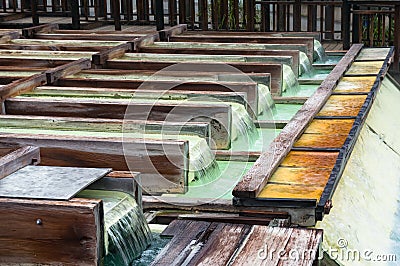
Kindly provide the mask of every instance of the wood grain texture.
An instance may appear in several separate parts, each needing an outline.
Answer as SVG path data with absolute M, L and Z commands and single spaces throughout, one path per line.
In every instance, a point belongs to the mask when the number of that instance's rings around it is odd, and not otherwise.
M 66 76 L 75 74 L 83 70 L 84 69 L 88 69 L 91 67 L 91 63 L 90 59 L 86 58 L 82 58 L 75 61 L 71 62 L 55 68 L 50 69 L 46 71 L 47 84 L 51 84 L 57 80 L 61 78 Z
M 286 167 L 298 167 L 315 168 L 326 169 L 331 170 L 336 162 L 339 152 L 321 152 L 317 151 L 313 152 L 305 151 L 290 151 L 284 160 L 282 161 L 281 166 Z
M 325 186 L 329 178 L 332 169 L 305 168 L 299 168 L 285 167 L 279 166 L 269 181 L 269 183 L 279 184 L 296 185 L 315 186 L 320 187 Z
M 1 157 L 0 158 L 0 179 L 1 179 L 26 166 L 27 165 L 40 163 L 40 151 L 38 147 L 30 146 L 23 146 Z
M 271 93 L 278 95 L 282 95 L 282 84 L 281 82 L 283 74 L 283 68 L 281 64 L 261 63 L 251 63 L 227 62 L 226 64 L 235 68 L 245 73 L 270 73 L 271 77 Z M 130 60 L 115 59 L 113 60 L 108 60 L 105 66 L 107 68 L 113 69 L 130 70 L 157 71 L 162 70 L 166 71 L 165 68 L 178 64 L 175 62 L 139 61 L 134 62 Z M 213 73 L 219 73 L 225 69 L 220 63 L 210 63 L 190 61 L 182 61 L 179 67 L 174 66 L 177 70 L 186 72 L 187 71 L 192 72 L 197 70 L 197 71 Z
M 367 95 L 332 95 L 318 114 L 318 116 L 357 116 L 359 112 L 367 97 Z
M 237 197 L 250 198 L 255 198 L 261 191 L 267 183 L 269 179 L 280 164 L 289 152 L 294 143 L 304 131 L 306 127 L 323 107 L 341 78 L 354 60 L 361 49 L 363 45 L 353 45 L 347 53 L 332 71 L 317 90 L 305 103 L 292 119 L 270 145 L 266 152 L 261 155 L 254 165 L 239 182 L 233 190 L 233 195 Z
M 307 46 L 307 51 L 306 53 L 309 58 L 311 62 L 313 62 L 314 38 L 306 37 L 281 37 L 255 36 L 249 36 L 245 34 L 241 35 L 232 36 L 212 35 L 203 35 L 198 34 L 194 35 L 179 35 L 168 38 L 170 42 L 200 42 L 223 43 L 250 43 L 275 44 L 279 44 L 283 46 L 288 45 L 294 45 L 298 44 Z
M 13 82 L 0 88 L 0 96 L 2 100 L 4 100 L 10 97 L 18 95 L 25 92 L 29 91 L 38 86 L 40 86 L 46 83 L 46 75 L 44 74 L 37 74 L 30 77 L 20 79 Z
M 278 184 L 268 183 L 265 187 L 260 193 L 257 197 L 260 198 L 270 198 L 293 199 L 314 199 L 318 201 L 320 198 L 324 189 L 324 186 L 314 186 L 296 185 Z
M 338 85 L 334 90 L 335 93 L 368 93 L 373 85 L 376 79 L 376 77 L 343 77 L 340 81 Z
M 103 254 L 103 223 L 102 204 L 99 200 L 79 199 L 73 199 L 69 201 L 54 201 L 13 199 L 1 198 L 0 203 L 0 264 L 26 263 L 31 264 L 94 265 L 99 265 Z M 37 218 L 42 220 L 40 226 L 36 222 Z
M 6 147 L 9 146 L 13 147 L 17 145 L 28 145 L 40 147 L 41 155 L 41 165 L 54 166 L 79 167 L 110 168 L 116 171 L 130 171 L 141 172 L 142 182 L 143 189 L 150 193 L 162 193 L 171 192 L 180 193 L 185 192 L 188 179 L 187 173 L 188 165 L 188 141 L 158 140 L 146 140 L 140 139 L 124 138 L 124 145 L 121 138 L 107 138 L 83 136 L 32 134 L 10 134 L 4 133 L 0 135 L 0 146 Z
M 384 61 L 370 61 L 366 62 L 354 62 L 346 73 L 346 75 L 352 75 L 359 76 L 368 75 L 372 75 L 376 76 L 379 72 L 383 65 Z
M 232 107 L 227 104 L 216 104 L 198 103 L 194 104 L 182 103 L 144 103 L 125 101 L 97 100 L 85 99 L 61 99 L 20 97 L 9 99 L 5 102 L 6 113 L 13 115 L 51 116 L 68 117 L 97 118 L 116 119 L 139 120 L 165 121 L 170 122 L 206 122 L 211 124 L 211 138 L 221 145 L 218 149 L 226 149 L 230 147 L 230 139 L 232 127 Z

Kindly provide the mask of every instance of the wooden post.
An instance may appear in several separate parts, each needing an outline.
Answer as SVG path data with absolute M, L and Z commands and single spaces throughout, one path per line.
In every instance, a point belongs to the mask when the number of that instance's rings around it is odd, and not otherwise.
M 316 31 L 317 19 L 317 9 L 315 5 L 308 5 L 307 10 L 308 18 L 307 31 L 311 32 Z
M 246 26 L 246 30 L 249 31 L 254 31 L 254 19 L 255 11 L 254 13 L 255 7 L 255 1 L 253 0 L 248 0 L 246 1 L 247 5 L 246 10 L 247 8 Z
M 39 24 L 39 17 L 37 13 L 37 10 L 38 0 L 32 0 L 31 10 L 32 14 L 32 22 L 34 26 L 38 26 Z
M 347 0 L 345 0 L 343 1 L 342 12 L 342 21 L 341 25 L 342 29 L 343 49 L 347 50 L 348 49 L 350 48 L 350 5 Z
M 165 26 L 164 23 L 164 9 L 163 0 L 155 0 L 155 13 L 156 27 L 157 31 L 163 30 Z
M 293 30 L 298 32 L 301 31 L 301 0 L 295 0 L 294 6 L 293 9 Z
M 80 29 L 80 23 L 79 6 L 79 0 L 71 0 L 71 8 L 72 24 L 72 28 L 75 29 Z M 36 1 L 38 0 L 34 0 L 32 1 Z
M 325 31 L 326 31 L 325 35 L 325 39 L 334 39 L 334 6 L 332 5 L 327 5 L 325 8 Z
M 0 158 L 0 179 L 1 179 L 26 166 L 32 164 L 36 164 L 40 163 L 40 151 L 38 147 L 30 146 L 24 146 Z
M 355 12 L 360 9 L 358 5 L 353 5 L 353 16 L 352 33 L 352 43 L 358 43 L 363 40 L 360 39 L 360 33 L 361 31 L 360 26 L 363 26 L 361 25 L 360 24 L 360 15 Z
M 121 31 L 120 13 L 120 1 L 118 0 L 112 0 L 113 11 L 113 15 L 115 30 L 117 31 Z
M 394 41 L 395 51 L 394 66 L 394 70 L 396 73 L 400 73 L 399 69 L 400 51 L 399 52 L 400 46 L 400 30 L 399 32 L 400 26 L 400 5 L 396 5 L 395 8 L 395 13 L 394 18 L 395 22 L 394 31 Z

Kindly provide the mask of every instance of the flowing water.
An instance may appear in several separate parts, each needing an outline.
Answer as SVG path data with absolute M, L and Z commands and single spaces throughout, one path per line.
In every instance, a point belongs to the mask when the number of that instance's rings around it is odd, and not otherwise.
M 152 235 L 142 211 L 139 207 L 134 198 L 130 195 L 125 193 L 112 191 L 106 191 L 86 190 L 79 193 L 78 197 L 101 199 L 103 200 L 104 218 L 104 236 L 105 252 L 104 265 L 130 265 L 134 259 L 138 258 L 142 253 L 150 244 L 152 240 Z
M 306 53 L 299 51 L 299 65 L 300 75 L 307 74 L 305 75 L 312 73 L 313 69 L 312 62 L 311 63 Z
M 379 265 L 398 265 L 393 259 L 400 260 L 400 163 L 400 140 L 397 133 L 400 128 L 399 114 L 400 88 L 392 83 L 387 76 L 384 80 L 364 125 L 333 197 L 333 209 L 317 226 L 324 229 L 324 238 L 323 247 L 337 263 L 345 265 L 377 265 L 376 259 L 385 258 L 389 261 L 379 263 Z M 385 257 L 376 257 L 381 254 Z
M 297 94 L 300 89 L 300 86 L 298 80 L 296 76 L 292 70 L 290 66 L 283 64 L 283 69 L 282 90 L 286 95 L 287 96 L 293 96 Z
M 265 114 L 269 112 L 275 108 L 275 103 L 272 97 L 272 95 L 268 86 L 263 84 L 259 84 L 257 85 L 258 91 L 258 114 Z
M 327 60 L 327 56 L 325 52 L 325 50 L 321 43 L 317 40 L 314 39 L 314 61 L 325 62 Z

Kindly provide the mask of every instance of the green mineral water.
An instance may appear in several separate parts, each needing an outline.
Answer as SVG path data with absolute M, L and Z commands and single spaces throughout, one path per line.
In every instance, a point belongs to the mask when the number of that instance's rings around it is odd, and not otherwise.
M 326 61 L 327 57 L 325 50 L 321 43 L 318 40 L 314 39 L 314 60 L 318 62 L 322 62 Z
M 306 53 L 299 51 L 299 65 L 300 75 L 307 74 L 311 73 L 313 70 L 312 61 L 311 63 Z
M 397 133 L 400 128 L 400 121 L 398 117 L 400 110 L 399 102 L 400 98 L 400 87 L 387 76 L 383 81 L 374 103 L 363 127 L 332 199 L 333 207 L 330 213 L 317 226 L 324 229 L 324 237 L 323 248 L 329 256 L 339 264 L 346 265 L 397 265 L 400 258 L 400 160 L 400 140 Z

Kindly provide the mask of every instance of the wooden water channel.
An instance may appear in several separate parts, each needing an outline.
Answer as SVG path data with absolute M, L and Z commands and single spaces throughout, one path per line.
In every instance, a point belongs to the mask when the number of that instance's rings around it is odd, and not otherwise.
M 310 257 L 304 258 L 303 265 L 311 265 L 316 259 L 323 232 L 313 229 L 273 228 L 272 224 L 312 226 L 326 214 L 332 206 L 331 198 L 356 138 L 393 56 L 393 49 L 363 49 L 361 45 L 353 45 L 311 97 L 293 97 L 285 95 L 283 89 L 283 64 L 290 64 L 295 75 L 299 75 L 299 52 L 303 52 L 314 62 L 314 39 L 310 37 L 271 37 L 266 34 L 258 37 L 216 33 L 187 34 L 185 25 L 150 34 L 137 32 L 133 34 L 107 31 L 97 35 L 87 31 L 60 30 L 55 24 L 23 29 L 22 34 L 5 33 L 0 45 L 0 93 L 2 104 L 0 144 L 3 156 L 0 160 L 3 171 L 0 180 L 25 169 L 28 165 L 98 169 L 109 169 L 95 180 L 85 183 L 84 187 L 129 192 L 142 205 L 150 223 L 168 223 L 175 219 L 162 234 L 173 238 L 153 264 L 174 263 L 177 257 L 191 265 L 206 262 L 216 265 L 236 264 L 241 266 L 252 257 L 252 265 L 261 265 L 266 261 L 258 260 L 256 251 L 264 246 L 277 245 L 288 252 L 294 247 L 316 251 Z M 3 196 L 0 200 L 0 232 L 17 232 L 0 239 L 0 251 L 0 263 L 68 263 L 101 264 L 104 254 L 102 201 L 77 198 L 81 187 L 66 200 L 60 201 L 46 195 L 36 199 Z M 170 137 L 182 133 L 205 140 L 215 152 L 217 160 L 255 163 L 232 190 L 233 200 L 164 196 L 170 193 L 188 194 L 193 177 L 188 169 L 191 139 Z M 283 129 L 265 151 L 231 150 L 235 130 L 232 104 L 226 102 L 240 103 L 259 128 L 277 127 Z M 291 120 L 259 119 L 259 80 L 269 87 L 276 101 L 304 104 Z M 249 75 L 254 80 L 221 79 L 226 73 L 221 73 L 217 63 L 224 62 L 219 55 L 253 58 L 250 62 L 233 59 L 224 63 Z M 171 87 L 165 97 L 198 98 L 205 95 L 221 101 L 215 103 L 198 101 L 178 104 L 172 101 L 151 102 L 143 100 Z M 169 72 L 160 78 L 149 82 L 147 78 L 160 70 L 181 62 L 211 68 L 200 72 L 188 67 Z M 167 42 L 219 44 L 225 49 L 189 48 L 163 48 L 162 43 Z M 128 134 L 121 143 L 121 133 L 126 128 L 139 132 L 156 133 L 163 129 L 168 139 L 144 138 Z M 230 44 L 262 45 L 264 49 L 231 48 Z M 196 78 L 177 84 L 167 76 L 177 78 L 187 76 Z M 203 62 L 194 61 L 190 55 L 207 55 L 208 59 Z M 201 248 L 198 253 L 192 254 L 186 249 L 189 244 Z M 32 240 L 45 233 L 47 238 L 42 245 Z M 284 258 L 274 258 L 269 265 L 278 265 Z M 280 43 L 290 46 L 290 50 L 279 50 Z M 126 108 L 135 108 L 126 117 Z M 137 100 L 127 102 L 134 94 Z M 277 239 L 272 243 L 264 243 L 269 239 Z M 178 55 L 174 59 L 166 54 Z M 76 233 L 69 237 L 71 229 Z M 20 245 L 27 247 L 19 251 Z

